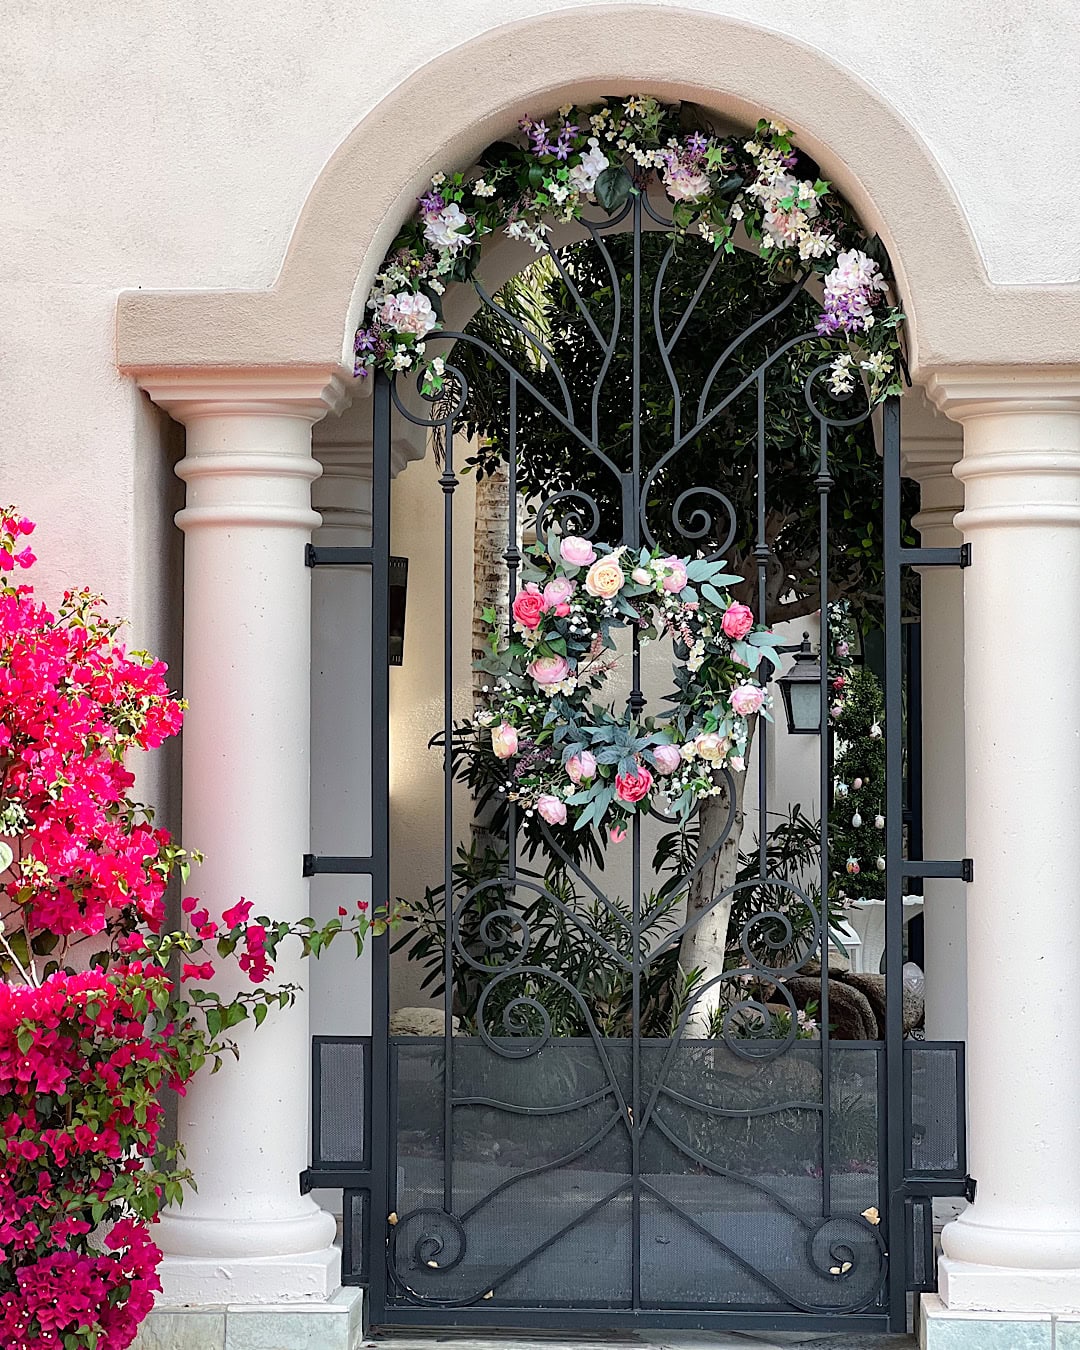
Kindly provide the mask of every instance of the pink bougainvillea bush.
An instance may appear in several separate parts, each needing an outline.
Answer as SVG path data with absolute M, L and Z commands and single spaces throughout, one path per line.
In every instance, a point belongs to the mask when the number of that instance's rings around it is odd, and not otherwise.
M 35 559 L 27 540 L 35 527 L 10 507 L 0 515 L 0 1350 L 125 1350 L 152 1305 L 160 1256 L 150 1228 L 164 1204 L 179 1203 L 190 1176 L 177 1149 L 159 1149 L 163 1088 L 180 1091 L 205 1064 L 216 1069 L 231 1050 L 230 1029 L 250 1017 L 260 1025 L 271 1006 L 288 1006 L 296 986 L 267 987 L 279 945 L 297 939 L 305 954 L 317 954 L 341 932 L 352 933 L 359 951 L 368 931 L 382 931 L 386 916 L 370 917 L 363 902 L 320 929 L 309 919 L 290 925 L 252 914 L 252 902 L 240 898 L 216 921 L 197 899 L 184 899 L 182 931 L 164 932 L 166 888 L 174 871 L 187 869 L 189 859 L 132 796 L 131 756 L 156 747 L 180 729 L 184 706 L 169 692 L 164 664 L 122 646 L 119 623 L 105 616 L 100 598 L 86 591 L 68 592 L 53 613 L 22 582 Z M 251 988 L 225 999 L 212 988 L 216 964 L 234 959 L 246 974 Z

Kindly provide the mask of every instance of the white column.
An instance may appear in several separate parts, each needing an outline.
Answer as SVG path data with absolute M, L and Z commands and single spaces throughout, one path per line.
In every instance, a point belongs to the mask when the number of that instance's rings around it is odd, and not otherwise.
M 187 505 L 176 518 L 185 535 L 184 693 L 190 704 L 183 736 L 183 839 L 207 858 L 188 886 L 215 915 L 244 895 L 257 913 L 292 921 L 309 913 L 301 858 L 309 848 L 310 579 L 303 552 L 318 518 L 310 505 L 310 488 L 320 469 L 311 454 L 311 425 L 343 402 L 343 381 L 336 371 L 170 373 L 141 381 L 154 400 L 187 426 L 186 456 L 176 471 L 187 484 Z M 154 1235 L 166 1254 L 162 1275 L 164 1304 L 262 1303 L 326 1299 L 341 1283 L 334 1220 L 299 1191 L 298 1176 L 308 1162 L 309 1028 L 306 996 L 291 1009 L 273 1011 L 259 1030 L 246 1023 L 235 1031 L 241 1059 L 197 1077 L 180 1103 L 179 1132 L 200 1189 L 179 1210 L 167 1212 Z M 303 984 L 308 972 L 293 943 L 277 962 L 276 979 Z M 245 982 L 236 968 L 219 978 L 223 993 Z
M 965 507 L 956 524 L 973 548 L 972 566 L 965 572 L 965 713 L 968 855 L 974 859 L 974 882 L 968 889 L 968 1052 L 969 1170 L 977 1182 L 976 1202 L 944 1230 L 939 1292 L 950 1309 L 1063 1312 L 1080 1310 L 1080 1046 L 1075 1009 L 1080 980 L 1080 815 L 1080 380 L 1072 375 L 963 370 L 933 380 L 930 392 L 941 409 L 964 425 L 964 455 L 954 472 L 965 485 Z
M 957 567 L 928 567 L 921 570 L 922 734 L 923 768 L 923 856 L 948 860 L 965 857 L 964 711 L 964 637 L 963 572 Z M 925 1022 L 927 1039 L 963 1040 L 967 1032 L 966 886 L 960 881 L 928 878 L 923 881 L 924 908 Z M 963 504 L 963 488 L 952 472 L 961 451 L 960 439 L 939 434 L 904 435 L 903 448 L 905 475 L 920 482 L 920 510 L 912 522 L 924 547 L 958 547 L 963 540 L 953 521 Z

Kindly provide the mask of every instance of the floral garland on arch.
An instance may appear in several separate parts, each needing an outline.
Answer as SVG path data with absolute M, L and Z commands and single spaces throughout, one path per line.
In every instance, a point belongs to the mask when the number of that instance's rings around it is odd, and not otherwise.
M 817 333 L 849 343 L 832 362 L 829 381 L 833 394 L 846 395 L 864 377 L 873 403 L 901 390 L 902 368 L 899 329 L 904 317 L 892 293 L 889 260 L 879 240 L 866 234 L 849 206 L 796 147 L 792 133 L 783 125 L 761 119 L 752 138 L 739 133 L 722 137 L 704 129 L 686 129 L 682 107 L 638 96 L 584 107 L 565 105 L 551 121 L 522 118 L 518 140 L 495 142 L 470 170 L 435 174 L 415 213 L 395 240 L 374 282 L 355 341 L 355 374 L 365 378 L 372 370 L 421 372 L 424 394 L 438 394 L 446 377 L 442 357 L 425 361 L 425 339 L 443 323 L 441 298 L 449 283 L 466 281 L 474 274 L 483 237 L 498 231 L 530 243 L 538 253 L 547 250 L 552 223 L 578 220 L 592 204 L 613 215 L 657 178 L 672 205 L 673 224 L 680 233 L 694 232 L 717 249 L 733 252 L 740 227 L 778 280 L 808 267 L 822 277 L 824 297 Z
M 764 661 L 777 670 L 779 637 L 755 623 L 752 611 L 720 588 L 743 579 L 726 572 L 724 562 L 664 555 L 662 550 L 614 548 L 576 536 L 553 537 L 528 549 L 522 588 L 512 603 L 513 637 L 506 643 L 491 608 L 485 613 L 492 656 L 477 667 L 495 676 L 495 684 L 484 688 L 488 706 L 476 718 L 481 751 L 494 756 L 499 795 L 551 825 L 608 826 L 610 839 L 620 843 L 629 820 L 662 797 L 673 815 L 684 823 L 701 798 L 720 792 L 715 773 L 720 769 L 743 770 L 751 717 L 769 715 L 770 697 L 756 677 Z M 629 709 L 620 714 L 593 700 L 615 664 L 616 629 L 636 628 L 642 643 L 670 635 L 676 660 L 674 708 L 667 716 L 635 718 Z

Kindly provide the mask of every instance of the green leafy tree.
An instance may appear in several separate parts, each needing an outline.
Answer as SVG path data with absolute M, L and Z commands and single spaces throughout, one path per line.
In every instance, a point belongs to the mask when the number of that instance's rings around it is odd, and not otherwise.
M 731 593 L 771 625 L 818 611 L 821 591 L 818 472 L 821 428 L 809 401 L 842 418 L 856 415 L 862 395 L 838 405 L 816 372 L 843 348 L 814 334 L 819 307 L 811 294 L 743 250 L 717 257 L 700 239 L 648 232 L 640 239 L 640 466 L 647 489 L 643 520 L 658 542 L 676 553 L 723 548 L 730 569 L 745 578 Z M 500 350 L 556 408 L 570 401 L 578 426 L 595 426 L 597 443 L 619 471 L 629 470 L 633 455 L 634 353 L 628 300 L 634 295 L 634 240 L 625 234 L 563 248 L 557 269 L 545 258 L 546 281 L 529 290 L 530 304 L 543 313 L 543 351 L 486 305 L 466 331 Z M 507 374 L 494 357 L 471 342 L 458 342 L 450 358 L 470 382 L 462 429 L 477 438 L 472 464 L 480 476 L 498 474 L 515 446 L 518 490 L 534 512 L 558 493 L 588 494 L 600 513 L 596 537 L 617 542 L 623 535 L 622 483 L 601 459 L 583 450 L 540 402 L 519 389 L 516 427 L 511 434 Z M 858 616 L 880 614 L 882 596 L 881 471 L 870 418 L 830 430 L 828 595 Z M 739 774 L 731 802 L 726 787 L 699 807 L 699 856 L 708 855 L 686 894 L 690 914 L 702 913 L 681 944 L 682 968 L 717 975 L 725 963 L 729 905 L 709 906 L 737 877 L 745 776 Z M 662 457 L 697 421 L 796 335 L 804 335 L 770 365 L 764 384 L 766 443 L 765 483 L 758 483 L 758 389 L 753 379 L 706 428 L 663 465 Z M 764 487 L 765 605 L 760 604 L 757 564 L 759 487 Z M 583 829 L 570 846 L 599 860 L 600 842 Z M 531 331 L 538 332 L 507 290 L 497 302 Z M 622 306 L 618 339 L 609 355 L 596 337 L 613 331 L 616 307 Z M 587 510 L 564 523 L 572 533 L 591 525 Z M 734 807 L 734 825 L 721 847 L 713 847 Z M 477 787 L 488 787 L 476 765 L 463 769 Z M 705 1026 L 713 996 L 705 995 L 697 1028 Z

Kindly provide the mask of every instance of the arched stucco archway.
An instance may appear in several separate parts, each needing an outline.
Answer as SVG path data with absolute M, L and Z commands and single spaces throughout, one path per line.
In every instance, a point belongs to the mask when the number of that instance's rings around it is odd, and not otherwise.
M 118 305 L 118 365 L 131 373 L 169 366 L 351 365 L 350 344 L 368 287 L 386 249 L 432 171 L 470 163 L 484 146 L 512 128 L 524 111 L 540 112 L 569 100 L 637 90 L 698 103 L 721 120 L 750 125 L 762 114 L 784 120 L 889 249 L 908 310 L 912 365 L 917 375 L 953 364 L 1005 365 L 1018 346 L 1032 363 L 1059 361 L 1060 333 L 1080 323 L 1080 293 L 1072 289 L 991 285 L 967 221 L 939 165 L 912 127 L 870 86 L 821 52 L 758 25 L 699 11 L 630 4 L 562 10 L 494 29 L 428 63 L 391 93 L 343 141 L 311 188 L 274 286 L 266 291 L 126 292 Z

